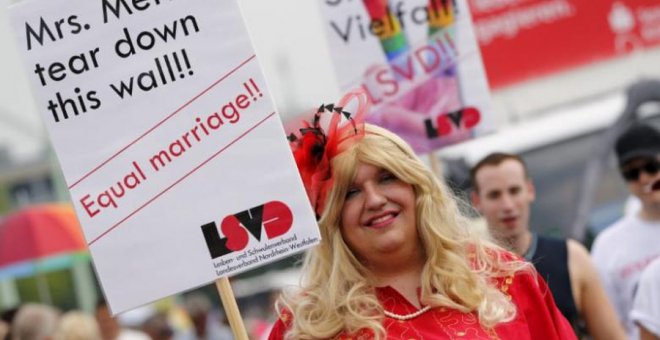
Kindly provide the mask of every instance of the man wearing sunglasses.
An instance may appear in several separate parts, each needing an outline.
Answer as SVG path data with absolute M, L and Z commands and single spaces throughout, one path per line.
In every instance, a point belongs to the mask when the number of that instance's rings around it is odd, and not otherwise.
M 615 146 L 620 171 L 630 193 L 638 198 L 641 204 L 639 212 L 626 215 L 598 235 L 592 247 L 592 258 L 598 268 L 607 292 L 630 338 L 639 339 L 639 331 L 629 316 L 632 307 L 640 276 L 644 268 L 654 259 L 660 257 L 660 131 L 649 125 L 637 123 L 626 130 L 618 139 Z

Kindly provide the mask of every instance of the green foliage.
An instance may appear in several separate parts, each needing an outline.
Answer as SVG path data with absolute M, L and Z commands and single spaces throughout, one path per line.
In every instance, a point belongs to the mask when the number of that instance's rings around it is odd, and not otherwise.
M 11 211 L 13 207 L 9 198 L 9 191 L 6 184 L 0 184 L 0 216 L 1 216 L 5 215 Z

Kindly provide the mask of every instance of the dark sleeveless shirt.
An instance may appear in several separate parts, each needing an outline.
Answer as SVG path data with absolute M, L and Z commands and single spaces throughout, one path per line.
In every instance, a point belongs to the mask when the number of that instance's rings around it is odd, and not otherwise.
M 560 239 L 542 236 L 533 233 L 532 241 L 529 249 L 524 257 L 533 264 L 539 274 L 546 280 L 558 308 L 575 329 L 579 324 L 579 314 L 576 307 L 572 291 L 568 267 L 568 258 L 567 241 Z

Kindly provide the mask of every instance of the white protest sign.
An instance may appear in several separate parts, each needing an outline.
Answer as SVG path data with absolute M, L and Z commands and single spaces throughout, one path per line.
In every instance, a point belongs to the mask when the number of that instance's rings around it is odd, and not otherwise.
M 476 39 L 471 24 L 470 13 L 465 0 L 319 0 L 332 56 L 341 91 L 361 87 L 368 93 L 374 106 L 371 115 L 367 117 L 367 121 L 384 127 L 396 133 L 408 141 L 418 153 L 425 153 L 437 148 L 481 135 L 494 129 L 488 87 Z
M 283 131 L 248 36 L 236 1 L 82 0 L 26 0 L 10 6 L 11 19 L 41 113 L 59 159 L 100 280 L 112 311 L 117 313 L 293 254 L 320 242 L 318 229 Z

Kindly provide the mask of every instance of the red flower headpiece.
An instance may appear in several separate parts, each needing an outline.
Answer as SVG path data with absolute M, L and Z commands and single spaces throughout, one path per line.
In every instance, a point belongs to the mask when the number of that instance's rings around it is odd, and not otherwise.
M 326 197 L 332 187 L 331 159 L 347 148 L 350 144 L 358 141 L 364 134 L 364 116 L 370 107 L 367 95 L 362 91 L 354 91 L 345 95 L 337 105 L 331 104 L 321 105 L 315 114 L 312 122 L 303 121 L 303 127 L 299 129 L 299 137 L 292 133 L 288 136 L 297 166 L 311 204 L 318 219 L 323 210 Z M 358 100 L 358 105 L 355 115 L 343 110 L 345 106 L 354 99 Z M 333 114 L 325 131 L 321 126 L 321 117 L 325 112 Z M 341 117 L 347 118 L 342 122 Z

